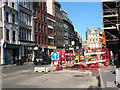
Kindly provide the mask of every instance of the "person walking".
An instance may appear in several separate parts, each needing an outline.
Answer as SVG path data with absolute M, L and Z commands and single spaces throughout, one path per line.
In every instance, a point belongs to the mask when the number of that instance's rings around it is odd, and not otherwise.
M 15 59 L 16 61 L 16 65 L 19 65 L 18 57 L 16 55 Z
M 10 60 L 11 68 L 13 64 L 13 57 L 12 55 Z

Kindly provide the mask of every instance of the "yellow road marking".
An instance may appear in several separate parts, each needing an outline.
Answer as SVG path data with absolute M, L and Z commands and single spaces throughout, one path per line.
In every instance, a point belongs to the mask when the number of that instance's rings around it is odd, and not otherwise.
M 5 77 L 6 76 L 8 76 L 4 73 L 1 73 L 1 71 L 0 74 L 3 74 L 1 75 Z
M 103 72 L 110 72 L 112 70 L 106 70 Z
M 32 83 L 17 83 L 17 85 L 32 85 Z

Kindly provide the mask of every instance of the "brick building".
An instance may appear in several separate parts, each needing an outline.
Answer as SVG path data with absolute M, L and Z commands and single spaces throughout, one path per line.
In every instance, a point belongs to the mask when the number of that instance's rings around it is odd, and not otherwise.
M 47 53 L 48 49 L 47 50 L 48 42 L 48 35 L 47 20 L 47 11 L 46 2 L 43 2 L 42 0 L 39 2 L 33 2 L 33 21 L 34 29 L 33 27 L 34 31 L 34 35 L 36 48 L 37 46 L 38 48 L 37 52 L 43 53 L 41 52 Z M 44 48 L 44 50 L 41 49 Z

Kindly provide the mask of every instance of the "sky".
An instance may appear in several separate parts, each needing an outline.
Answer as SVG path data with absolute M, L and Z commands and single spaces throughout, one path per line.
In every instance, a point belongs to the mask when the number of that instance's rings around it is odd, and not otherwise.
M 95 29 L 100 28 L 102 29 L 102 3 L 100 2 L 58 2 L 61 4 L 62 8 L 62 10 L 64 10 L 68 13 L 68 17 L 72 22 L 74 26 L 74 28 L 77 32 L 78 31 L 79 34 L 82 38 L 82 40 L 86 40 L 86 32 L 88 27 L 90 30 L 93 28 Z

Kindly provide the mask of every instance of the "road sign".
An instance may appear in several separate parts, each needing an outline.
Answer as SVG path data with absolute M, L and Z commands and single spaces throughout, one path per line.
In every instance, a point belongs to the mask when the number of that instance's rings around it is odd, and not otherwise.
M 52 60 L 59 60 L 59 52 L 52 52 L 51 56 L 52 58 Z
M 65 58 L 65 51 L 64 48 L 61 52 L 61 59 Z
M 76 46 L 76 49 L 79 49 L 79 46 Z

